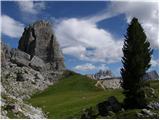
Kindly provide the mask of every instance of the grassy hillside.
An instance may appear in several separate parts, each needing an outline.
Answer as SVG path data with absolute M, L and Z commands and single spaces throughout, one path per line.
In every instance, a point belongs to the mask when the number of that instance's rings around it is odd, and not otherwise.
M 98 103 L 105 100 L 106 98 L 110 96 L 115 95 L 119 101 L 122 101 L 124 97 L 123 96 L 121 92 L 121 90 L 113 90 L 109 89 L 105 91 L 94 86 L 96 82 L 90 79 L 85 76 L 80 75 L 72 72 L 67 72 L 66 74 L 65 72 L 65 77 L 63 78 L 58 82 L 55 85 L 51 86 L 43 92 L 35 95 L 27 102 L 30 102 L 33 106 L 37 106 L 42 108 L 45 113 L 48 113 L 48 117 L 51 118 L 79 118 L 79 115 L 84 108 L 87 108 L 91 106 L 95 106 Z
M 34 106 L 41 107 L 46 114 L 47 112 L 48 118 L 62 118 L 60 119 L 67 118 L 80 118 L 80 113 L 81 115 L 83 108 L 88 108 L 92 106 L 95 107 L 97 103 L 101 102 L 107 99 L 107 97 L 114 96 L 121 102 L 123 101 L 124 97 L 121 90 L 120 89 L 116 90 L 108 89 L 105 91 L 94 86 L 96 82 L 96 81 L 90 79 L 85 76 L 83 76 L 79 74 L 73 73 L 75 72 L 66 71 L 66 72 L 63 78 L 54 85 L 51 86 L 47 89 L 41 93 L 39 93 L 35 95 L 29 100 L 27 101 L 30 103 Z M 138 111 L 140 111 L 140 109 L 135 109 L 131 110 L 127 110 L 124 112 L 120 112 L 110 117 L 115 119 L 118 118 L 124 119 L 122 118 L 137 118 L 136 113 Z M 159 99 L 159 81 L 146 81 L 149 82 L 151 87 L 154 88 L 156 96 L 149 101 L 158 101 Z M 158 110 L 154 112 L 158 113 Z

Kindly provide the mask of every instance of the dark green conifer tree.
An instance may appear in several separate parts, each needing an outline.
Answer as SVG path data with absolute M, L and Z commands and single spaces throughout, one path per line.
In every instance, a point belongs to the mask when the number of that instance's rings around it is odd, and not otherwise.
M 143 108 L 147 103 L 147 102 L 144 89 L 143 89 L 146 85 L 143 79 L 142 80 L 143 76 L 151 65 L 150 63 L 151 57 L 153 51 L 150 47 L 150 43 L 147 40 L 147 38 L 144 31 L 137 18 L 133 18 L 127 30 L 127 35 L 126 33 L 123 47 L 123 52 L 124 56 L 122 58 L 123 68 L 121 68 L 121 74 L 122 78 L 121 85 L 124 90 L 124 92 L 123 92 L 125 96 L 124 103 L 125 107 L 130 108 Z

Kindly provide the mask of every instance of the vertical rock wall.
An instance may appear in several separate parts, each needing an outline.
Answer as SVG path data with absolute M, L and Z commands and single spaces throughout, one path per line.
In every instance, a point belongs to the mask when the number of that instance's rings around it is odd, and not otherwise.
M 43 60 L 46 64 L 49 64 L 49 66 L 47 69 L 53 70 L 57 70 L 60 71 L 64 69 L 64 61 L 62 52 L 54 34 L 53 29 L 52 31 L 52 26 L 49 22 L 43 21 L 38 21 L 33 24 L 25 28 L 22 36 L 19 42 L 19 44 L 18 48 L 23 51 L 31 55 L 31 58 L 33 58 L 33 56 L 37 56 Z

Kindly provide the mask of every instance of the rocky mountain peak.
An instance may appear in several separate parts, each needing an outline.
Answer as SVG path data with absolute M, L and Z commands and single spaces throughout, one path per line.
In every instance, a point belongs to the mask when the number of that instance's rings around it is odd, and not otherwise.
M 64 64 L 63 55 L 59 45 L 55 36 L 52 28 L 52 24 L 47 21 L 41 20 L 42 21 L 38 21 L 30 25 L 25 28 L 22 36 L 20 39 L 18 47 L 20 50 L 25 52 L 32 56 L 30 57 L 33 58 L 33 56 L 36 56 L 43 60 L 46 63 L 52 63 L 53 70 L 54 69 L 62 69 L 64 68 Z
M 2 84 L 4 88 L 7 92 L 8 93 L 19 98 L 25 99 L 37 91 L 42 90 L 44 90 L 48 85 L 53 84 L 62 76 L 65 67 L 64 65 L 64 61 L 62 52 L 52 29 L 52 25 L 49 22 L 45 21 L 38 21 L 26 27 L 19 42 L 18 49 L 16 48 L 10 48 L 9 46 L 2 42 L 1 44 L 2 70 Z
M 109 70 L 100 70 L 93 76 L 97 79 L 102 79 L 109 78 L 113 77 L 113 75 L 111 71 Z
M 45 89 L 50 85 L 54 84 L 57 80 L 61 78 L 65 67 L 64 62 L 63 55 L 57 40 L 53 31 L 52 26 L 49 22 L 41 20 L 34 23 L 26 27 L 25 28 L 21 38 L 19 42 L 18 48 L 11 48 L 7 45 L 1 41 L 1 65 L 2 69 L 1 76 L 1 84 L 0 84 L 2 89 L 1 93 L 4 98 L 0 102 L 4 101 L 3 103 L 3 107 L 7 106 L 11 106 L 13 111 L 18 111 L 15 113 L 18 113 L 32 119 L 37 118 L 45 119 L 45 114 L 39 109 L 27 104 L 23 102 L 23 99 L 28 99 L 34 94 L 39 91 L 43 91 Z M 3 108 L 2 118 L 8 118 L 7 110 Z M 15 102 L 11 102 L 11 100 Z
M 37 56 L 46 62 L 53 61 L 54 58 L 59 58 L 63 59 L 63 56 L 61 50 L 59 49 L 59 45 L 57 41 L 53 31 L 52 28 L 52 24 L 47 21 L 41 20 L 42 21 L 38 21 L 30 25 L 25 28 L 22 36 L 19 42 L 19 44 L 18 48 L 23 51 L 33 56 L 35 55 Z

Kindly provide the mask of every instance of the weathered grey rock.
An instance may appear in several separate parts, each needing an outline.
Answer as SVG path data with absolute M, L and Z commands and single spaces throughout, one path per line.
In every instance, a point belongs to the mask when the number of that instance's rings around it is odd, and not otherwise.
M 121 112 L 125 112 L 125 109 L 123 108 L 122 107 Z
M 107 80 L 103 80 L 102 85 L 106 88 L 117 89 L 121 88 L 120 80 L 121 82 L 121 80 L 117 78 L 112 78 L 114 79 Z
M 35 56 L 31 59 L 29 66 L 36 70 L 40 71 L 43 70 L 43 69 L 45 66 L 44 62 L 42 62 L 44 61 L 39 58 Z
M 47 63 L 45 64 L 43 60 L 42 60 L 36 56 L 34 56 L 30 61 L 30 55 L 18 49 L 11 49 L 7 58 L 8 62 L 5 63 L 4 67 L 2 67 L 2 71 L 1 76 L 2 74 L 1 80 L 3 88 L 3 93 L 8 93 L 16 97 L 21 98 L 23 99 L 28 98 L 33 94 L 38 91 L 46 89 L 49 85 L 53 84 L 55 80 L 58 80 L 59 76 L 63 73 L 62 71 L 54 70 L 52 66 L 52 63 L 49 63 L 49 68 L 47 68 Z M 5 54 L 7 53 L 3 52 L 5 56 Z
M 112 97 L 109 97 L 107 101 L 102 102 L 97 105 L 99 113 L 101 116 L 107 116 L 109 111 L 117 112 L 121 110 L 121 105 L 114 96 L 110 96 Z
M 17 49 L 12 49 L 11 52 L 11 60 L 14 64 L 15 63 L 20 66 L 28 66 L 30 62 L 30 55 L 24 52 Z
M 159 103 L 157 102 L 150 102 L 147 106 L 148 108 L 154 110 L 158 110 L 159 108 Z
M 143 116 L 143 114 L 138 112 L 136 114 L 138 118 L 142 118 Z
M 31 25 L 25 28 L 25 29 L 21 38 L 19 42 L 19 44 L 18 48 L 23 51 L 29 54 L 33 57 L 33 56 L 37 56 L 42 59 L 45 63 L 49 63 L 55 64 L 50 67 L 54 70 L 63 70 L 64 68 L 64 64 L 63 55 L 58 43 L 54 34 L 53 35 L 52 25 L 49 23 L 45 21 L 38 21 Z
M 9 60 L 11 56 L 10 52 L 11 50 L 11 48 L 6 44 L 2 42 L 1 43 L 1 63 L 2 67 L 6 65 L 6 64 Z
M 35 77 L 29 74 L 23 73 L 17 73 L 17 81 L 26 81 L 31 80 L 29 81 L 34 81 L 35 78 L 33 78 Z
M 150 110 L 144 109 L 142 109 L 141 113 L 142 111 L 142 113 L 147 115 L 152 116 L 153 114 Z
M 11 95 L 7 93 L 5 95 L 5 104 L 2 108 L 1 110 L 3 110 L 0 113 L 0 118 L 5 119 L 7 118 L 8 120 L 10 116 L 8 116 L 8 111 L 12 112 L 13 114 L 12 118 L 15 117 L 17 119 L 23 119 L 21 118 L 25 119 L 23 118 L 28 119 L 46 119 L 46 115 L 44 114 L 40 108 L 36 108 L 23 102 L 22 100 Z
M 108 98 L 108 102 L 110 105 L 111 106 L 112 106 L 113 111 L 116 112 L 120 111 L 121 109 L 121 105 L 118 101 L 114 96 L 112 96 Z
M 159 80 L 159 76 L 155 70 L 153 71 L 151 71 L 144 74 L 143 79 L 144 80 Z
M 40 91 L 46 89 L 48 85 L 53 84 L 53 83 L 46 80 L 44 78 L 41 74 L 41 73 L 31 68 L 27 67 L 13 66 L 15 67 L 10 67 L 8 68 L 3 70 L 1 80 L 3 86 L 7 93 L 8 93 L 16 97 L 24 99 L 27 98 L 38 91 Z
M 99 70 L 99 72 L 97 72 L 94 76 L 94 78 L 98 80 L 102 80 L 108 78 L 112 78 L 113 76 L 112 72 L 109 70 Z
M 40 73 L 36 73 L 35 75 L 35 79 L 39 79 L 44 80 L 44 78 Z

